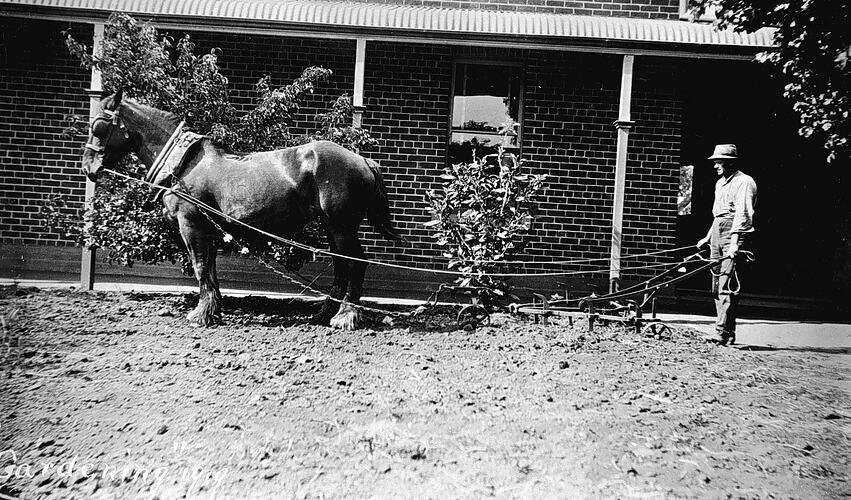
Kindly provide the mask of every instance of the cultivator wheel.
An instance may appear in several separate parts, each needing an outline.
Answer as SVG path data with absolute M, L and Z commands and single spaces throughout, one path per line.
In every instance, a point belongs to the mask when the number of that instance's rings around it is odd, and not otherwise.
M 458 313 L 457 321 L 460 328 L 469 331 L 476 329 L 481 324 L 490 324 L 490 315 L 486 308 L 480 304 L 472 304 L 464 307 Z
M 664 323 L 656 321 L 657 322 L 651 322 L 643 326 L 641 332 L 644 337 L 651 337 L 657 340 L 670 339 L 672 334 L 671 328 Z

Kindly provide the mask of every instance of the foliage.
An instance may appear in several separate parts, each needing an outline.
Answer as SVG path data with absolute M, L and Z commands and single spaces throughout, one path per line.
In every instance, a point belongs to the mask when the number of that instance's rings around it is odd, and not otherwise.
M 521 174 L 522 163 L 500 147 L 497 154 L 448 167 L 440 177 L 443 181 L 440 191 L 433 190 L 428 193 L 429 209 L 434 219 L 424 224 L 434 231 L 437 245 L 444 247 L 443 255 L 449 258 L 449 269 L 455 268 L 464 274 L 455 281 L 458 285 L 466 287 L 483 287 L 487 294 L 502 295 L 510 289 L 507 282 L 493 277 L 488 274 L 506 268 L 505 259 L 523 247 L 519 237 L 530 229 L 533 219 L 532 212 L 534 196 L 541 190 L 546 175 Z
M 302 144 L 317 139 L 331 140 L 354 150 L 367 149 L 376 143 L 364 129 L 351 127 L 352 107 L 348 96 L 344 95 L 334 101 L 328 112 L 317 117 L 319 130 L 309 135 L 292 135 L 290 127 L 304 101 L 320 84 L 331 79 L 332 71 L 319 67 L 309 67 L 291 84 L 275 88 L 269 76 L 262 77 L 256 85 L 257 95 L 255 106 L 240 117 L 229 98 L 229 81 L 219 70 L 217 48 L 201 55 L 195 55 L 196 46 L 187 34 L 175 43 L 168 37 L 161 36 L 152 25 L 139 22 L 127 14 L 113 14 L 107 23 L 99 55 L 92 57 L 89 48 L 75 40 L 70 32 L 65 32 L 67 48 L 87 68 L 95 67 L 101 71 L 104 87 L 107 92 L 123 89 L 125 94 L 150 105 L 176 113 L 196 132 L 207 135 L 223 146 L 235 151 L 263 151 Z M 69 219 L 62 200 L 49 200 L 44 209 L 48 223 L 75 237 L 77 243 L 108 249 L 107 259 L 129 265 L 136 261 L 154 264 L 162 262 L 179 262 L 185 265 L 188 261 L 176 229 L 165 222 L 160 211 L 145 205 L 151 191 L 134 183 L 107 180 L 100 182 L 93 201 L 85 209 L 82 225 Z M 305 254 L 276 247 L 264 250 L 271 256 L 288 265 L 305 261 Z M 302 232 L 302 241 L 313 246 L 321 245 L 321 232 L 315 223 Z M 77 136 L 85 132 L 82 119 L 71 117 L 67 131 Z M 142 172 L 144 168 L 131 154 L 126 167 L 129 171 Z
M 800 119 L 799 135 L 820 138 L 828 152 L 828 162 L 851 158 L 851 121 L 849 115 L 851 111 L 851 60 L 851 7 L 848 0 L 822 1 L 812 0 L 688 0 L 693 14 L 700 15 L 706 8 L 715 9 L 719 28 L 731 26 L 740 31 L 753 32 L 765 26 L 776 26 L 775 40 L 777 48 L 759 55 L 757 60 L 773 65 L 786 79 L 784 94 L 791 102 Z
M 693 175 L 694 165 L 680 166 L 679 188 L 677 204 L 678 206 L 678 215 L 690 215 L 692 206 Z
M 49 226 L 62 230 L 63 236 L 73 239 L 82 245 L 94 248 L 100 247 L 107 241 L 109 245 L 106 257 L 107 262 L 131 266 L 138 261 L 150 263 L 168 262 L 179 264 L 184 273 L 191 274 L 191 263 L 174 228 L 163 217 L 153 215 L 145 204 L 153 194 L 148 186 L 128 181 L 122 178 L 107 176 L 99 182 L 97 195 L 93 197 L 83 214 L 81 225 L 77 216 L 68 216 L 67 203 L 61 195 L 52 199 L 42 207 L 42 215 Z M 129 157 L 124 166 L 129 171 L 137 165 Z
M 354 110 L 350 97 L 345 93 L 335 101 L 328 113 L 321 114 L 316 118 L 320 129 L 312 135 L 312 140 L 327 140 L 340 144 L 353 151 L 365 150 L 377 146 L 377 141 L 371 137 L 367 131 L 361 128 L 349 126 Z
M 230 125 L 235 119 L 236 112 L 229 100 L 227 78 L 219 72 L 216 48 L 201 56 L 194 55 L 195 45 L 187 34 L 175 44 L 170 38 L 161 36 L 151 24 L 138 22 L 129 15 L 117 13 L 111 16 L 106 25 L 98 56 L 93 57 L 89 52 L 89 48 L 75 40 L 69 30 L 64 32 L 68 49 L 87 68 L 96 67 L 101 73 L 104 90 L 111 93 L 123 88 L 125 94 L 152 106 L 174 112 L 186 120 L 188 126 L 199 133 L 208 134 L 216 123 Z
M 289 131 L 289 126 L 293 118 L 293 114 L 299 109 L 299 104 L 308 94 L 312 94 L 317 84 L 328 80 L 332 71 L 319 67 L 309 67 L 292 84 L 273 90 L 269 75 L 264 77 L 256 84 L 257 98 L 257 106 L 232 124 L 221 123 L 213 130 L 211 136 L 216 140 L 237 151 L 259 151 L 276 149 L 289 146 L 295 142 Z

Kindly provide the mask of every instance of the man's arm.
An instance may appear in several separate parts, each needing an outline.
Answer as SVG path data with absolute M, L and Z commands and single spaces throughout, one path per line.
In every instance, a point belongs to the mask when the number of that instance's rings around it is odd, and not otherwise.
M 728 249 L 728 255 L 735 256 L 739 249 L 739 245 L 740 233 L 731 233 L 730 242 Z
M 743 184 L 738 191 L 735 202 L 736 210 L 733 220 L 731 230 L 731 239 L 727 254 L 733 256 L 738 252 L 741 233 L 754 232 L 753 223 L 754 204 L 756 195 L 756 185 L 753 181 Z

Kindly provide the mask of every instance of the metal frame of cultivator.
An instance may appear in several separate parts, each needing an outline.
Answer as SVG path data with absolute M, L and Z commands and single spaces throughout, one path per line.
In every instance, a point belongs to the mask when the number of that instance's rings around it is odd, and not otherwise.
M 656 316 L 656 295 L 663 289 L 708 270 L 725 260 L 735 258 L 733 255 L 712 259 L 704 258 L 699 252 L 691 255 L 657 275 L 649 279 L 627 288 L 601 295 L 593 294 L 575 299 L 569 298 L 569 291 L 565 291 L 565 297 L 552 300 L 541 294 L 532 294 L 535 298 L 532 303 L 511 305 L 511 311 L 518 314 L 524 314 L 532 316 L 536 322 L 547 324 L 550 317 L 567 317 L 571 325 L 578 319 L 587 321 L 590 332 L 594 330 L 595 323 L 615 322 L 635 328 L 635 333 L 660 339 L 670 335 L 670 327 Z M 748 261 L 754 261 L 753 253 L 746 251 L 738 252 Z M 738 275 L 733 281 L 739 286 Z

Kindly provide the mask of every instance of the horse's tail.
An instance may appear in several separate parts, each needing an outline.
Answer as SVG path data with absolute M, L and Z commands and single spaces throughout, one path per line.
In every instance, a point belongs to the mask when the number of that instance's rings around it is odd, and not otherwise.
M 390 218 L 389 203 L 386 187 L 379 166 L 374 160 L 364 158 L 366 163 L 373 175 L 375 181 L 374 186 L 374 195 L 367 210 L 367 215 L 370 222 L 377 231 L 385 237 L 391 240 L 408 241 L 394 228 Z

